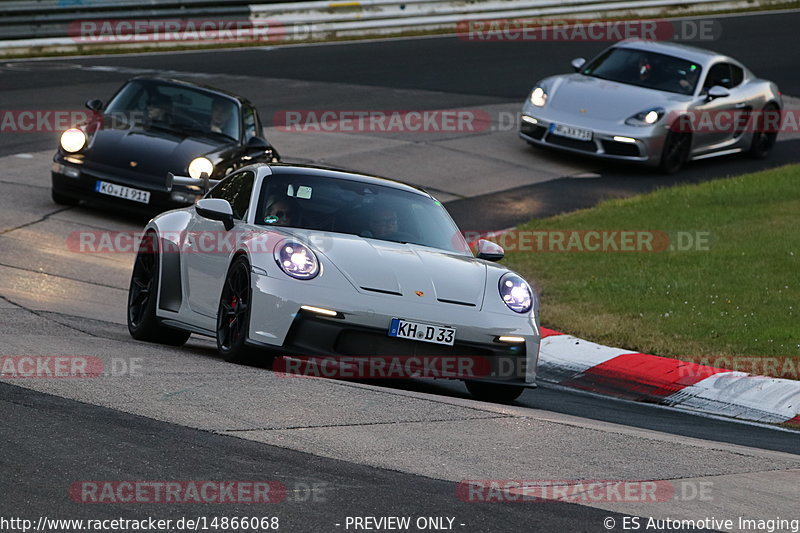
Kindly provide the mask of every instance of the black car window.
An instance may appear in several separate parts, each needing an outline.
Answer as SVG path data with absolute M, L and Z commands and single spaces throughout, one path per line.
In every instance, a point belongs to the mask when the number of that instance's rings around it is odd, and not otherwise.
M 271 226 L 282 226 L 355 235 L 365 238 L 422 245 L 464 254 L 470 253 L 465 240 L 441 203 L 426 195 L 378 184 L 346 179 L 291 172 L 275 173 L 264 180 L 257 207 L 255 224 Z
M 239 140 L 241 127 L 239 105 L 235 99 L 192 87 L 155 80 L 141 79 L 129 82 L 109 103 L 104 113 L 109 114 L 131 116 L 130 122 L 148 127 L 154 125 L 180 133 L 217 137 L 223 135 L 234 140 Z
M 695 88 L 699 80 L 701 69 L 699 65 L 688 60 L 664 54 L 631 48 L 617 47 L 605 52 L 580 71 L 584 75 L 626 84 L 657 90 L 689 95 L 694 93 Z
M 732 83 L 731 64 L 722 62 L 724 63 L 715 63 L 709 70 L 703 87 L 704 91 L 714 86 L 721 86 L 728 89 L 732 88 L 735 85 Z
M 227 200 L 232 207 L 234 219 L 242 220 L 246 218 L 254 182 L 254 173 L 251 171 L 244 171 L 225 178 L 210 191 L 205 198 L 215 198 Z
M 735 87 L 742 83 L 744 77 L 744 73 L 742 68 L 736 65 L 731 64 L 731 73 L 732 87 Z

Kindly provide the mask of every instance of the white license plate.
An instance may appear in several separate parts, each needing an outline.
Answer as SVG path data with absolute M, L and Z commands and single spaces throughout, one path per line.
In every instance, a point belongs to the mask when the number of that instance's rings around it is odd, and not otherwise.
M 433 325 L 403 320 L 397 318 L 393 318 L 389 330 L 389 336 L 447 345 L 453 345 L 455 338 L 455 328 L 444 326 Z
M 584 129 L 560 124 L 556 124 L 553 129 L 552 133 L 561 136 L 584 141 L 592 141 L 592 131 Z
M 95 187 L 95 191 L 99 193 L 134 201 L 142 203 L 149 203 L 150 197 L 150 192 L 102 181 L 97 181 Z

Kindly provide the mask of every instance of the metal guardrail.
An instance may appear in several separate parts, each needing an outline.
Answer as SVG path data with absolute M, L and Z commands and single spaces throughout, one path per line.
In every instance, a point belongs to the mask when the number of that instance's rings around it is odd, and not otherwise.
M 282 0 L 263 1 L 255 3 L 237 0 L 0 0 L 0 55 L 30 51 L 52 52 L 107 48 L 130 48 L 209 44 L 200 40 L 189 42 L 161 42 L 156 36 L 149 39 L 92 42 L 74 38 L 74 24 L 80 21 L 174 21 L 211 20 L 273 25 L 282 29 L 281 40 L 314 40 L 369 35 L 395 34 L 408 31 L 456 30 L 458 24 L 470 20 L 538 18 L 654 17 L 669 14 L 760 7 L 786 0 L 440 0 L 320 0 L 297 2 Z

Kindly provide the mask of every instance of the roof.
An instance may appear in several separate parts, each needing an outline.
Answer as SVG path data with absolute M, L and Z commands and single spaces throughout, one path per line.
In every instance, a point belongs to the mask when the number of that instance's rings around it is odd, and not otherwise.
M 729 57 L 716 52 L 692 46 L 664 41 L 650 41 L 634 39 L 618 42 L 614 47 L 621 47 L 671 55 L 680 57 L 696 63 L 705 64 L 719 60 L 731 61 L 738 64 L 739 62 Z

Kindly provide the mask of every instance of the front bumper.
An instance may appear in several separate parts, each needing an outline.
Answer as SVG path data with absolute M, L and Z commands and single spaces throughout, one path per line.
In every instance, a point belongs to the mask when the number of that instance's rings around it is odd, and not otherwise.
M 471 376 L 478 380 L 523 385 L 534 385 L 540 344 L 538 321 L 530 315 L 516 315 L 512 312 L 498 313 L 452 304 L 411 304 L 401 296 L 373 296 L 360 294 L 354 299 L 352 288 L 336 289 L 318 286 L 311 294 L 298 289 L 298 282 L 253 273 L 253 292 L 249 336 L 249 343 L 278 350 L 283 355 L 311 355 L 331 357 L 409 356 L 431 358 L 471 358 L 480 372 Z M 390 323 L 394 317 L 429 324 L 449 326 L 456 329 L 455 344 L 450 346 L 388 336 Z M 338 312 L 336 319 L 300 309 L 304 305 L 324 308 Z M 500 335 L 522 337 L 525 341 L 512 344 L 498 341 Z
M 109 205 L 126 211 L 153 214 L 190 205 L 203 195 L 201 190 L 187 187 L 175 186 L 172 191 L 167 191 L 165 186 L 157 187 L 148 182 L 108 172 L 101 172 L 83 165 L 69 162 L 60 154 L 56 154 L 51 172 L 52 190 L 60 195 L 94 204 Z M 98 180 L 150 192 L 149 202 L 145 203 L 116 197 L 101 193 L 96 190 Z
M 531 144 L 549 147 L 564 151 L 607 159 L 635 162 L 655 166 L 659 164 L 667 131 L 663 125 L 648 127 L 642 127 L 623 125 L 610 125 L 604 122 L 583 120 L 571 117 L 550 116 L 543 110 L 526 103 L 521 114 L 519 136 Z M 555 134 L 553 130 L 556 124 L 575 127 L 592 131 L 592 140 L 579 140 Z

